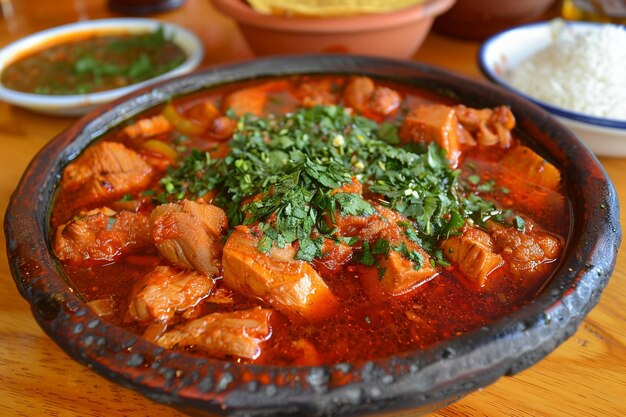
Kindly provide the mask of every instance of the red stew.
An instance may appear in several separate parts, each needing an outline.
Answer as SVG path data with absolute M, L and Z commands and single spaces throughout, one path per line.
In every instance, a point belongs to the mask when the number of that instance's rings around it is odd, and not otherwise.
M 560 172 L 514 135 L 515 118 L 508 108 L 473 109 L 426 91 L 364 77 L 297 77 L 222 87 L 174 101 L 155 113 L 144 115 L 100 139 L 65 169 L 53 211 L 53 249 L 74 285 L 97 312 L 164 347 L 191 351 L 201 355 L 262 364 L 312 365 L 371 359 L 423 348 L 491 322 L 529 302 L 541 290 L 557 266 L 569 228 L 568 204 Z

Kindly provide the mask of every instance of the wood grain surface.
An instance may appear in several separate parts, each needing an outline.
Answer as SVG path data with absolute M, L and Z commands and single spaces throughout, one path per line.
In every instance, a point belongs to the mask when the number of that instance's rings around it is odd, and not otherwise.
M 512 377 L 506 377 L 431 415 L 436 416 L 626 416 L 626 256 L 623 249 L 619 254 L 614 274 L 599 303 L 572 337 L 537 365 Z M 3 235 L 0 265 L 0 416 L 184 416 L 173 408 L 155 403 L 132 391 L 113 384 L 72 360 L 44 334 L 33 319 L 28 305 L 19 295 L 11 277 L 6 256 L 5 240 Z M 25 167 L 45 143 L 73 123 L 75 119 L 39 115 L 0 102 L 0 203 L 3 213 Z M 32 32 L 69 22 L 110 16 L 104 0 L 0 0 L 0 47 Z M 199 35 L 207 48 L 203 65 L 253 58 L 232 22 L 215 11 L 208 0 L 187 0 L 183 7 L 154 17 L 183 25 Z M 455 70 L 473 77 L 482 78 L 475 62 L 479 43 L 449 38 L 432 32 L 413 59 Z M 601 158 L 602 163 L 616 186 L 622 205 L 626 205 L 626 159 Z

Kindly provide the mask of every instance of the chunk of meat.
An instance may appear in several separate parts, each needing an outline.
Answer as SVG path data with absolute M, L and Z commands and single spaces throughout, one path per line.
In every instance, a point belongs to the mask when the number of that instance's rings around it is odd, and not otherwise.
M 398 92 L 387 87 L 381 86 L 377 86 L 371 78 L 367 77 L 351 77 L 344 91 L 344 101 L 346 106 L 352 108 L 363 115 L 374 118 L 379 120 L 392 114 L 397 111 L 400 106 L 402 99 Z
M 561 180 L 561 175 L 557 168 L 531 149 L 525 146 L 518 146 L 508 150 L 500 162 L 500 165 L 514 174 L 529 182 L 545 187 L 550 190 L 557 191 Z
M 378 216 L 372 217 L 367 226 L 359 232 L 359 236 L 370 244 L 370 249 L 380 239 L 389 242 L 389 250 L 387 254 L 375 255 L 378 263 L 378 268 L 367 270 L 361 276 L 361 280 L 368 294 L 377 299 L 382 291 L 384 295 L 397 297 L 411 292 L 437 275 L 437 271 L 431 264 L 429 255 L 416 243 L 409 240 L 404 234 L 404 228 L 398 224 L 410 223 L 407 218 L 392 210 L 379 205 L 374 205 Z
M 493 242 L 489 234 L 477 228 L 470 227 L 465 229 L 461 235 L 451 237 L 443 241 L 441 245 L 445 256 L 455 264 L 458 268 L 471 282 L 476 287 L 482 287 L 485 283 L 488 276 L 495 270 L 504 264 L 501 256 L 495 252 Z
M 478 144 L 485 146 L 489 146 L 498 145 L 502 148 L 507 148 L 511 146 L 512 142 L 512 137 L 511 132 L 514 128 L 516 124 L 516 120 L 510 109 L 506 106 L 500 106 L 493 109 L 486 108 L 482 109 L 476 109 L 467 107 L 463 105 L 459 105 L 454 107 L 456 115 L 462 128 L 461 130 L 462 136 L 468 135 Z
M 437 272 L 430 263 L 430 258 L 423 249 L 413 242 L 403 242 L 411 253 L 417 253 L 421 262 L 412 259 L 408 259 L 405 254 L 397 250 L 400 245 L 396 244 L 387 257 L 380 260 L 380 265 L 385 270 L 379 280 L 380 288 L 392 296 L 398 296 L 406 293 L 418 287 L 436 276 Z
M 458 133 L 459 127 L 459 123 L 455 112 L 453 108 L 442 104 L 434 104 L 430 105 L 419 105 L 409 112 L 404 119 L 398 133 L 401 141 L 405 143 L 412 142 L 424 143 L 426 144 L 434 142 L 446 151 L 446 156 L 452 167 L 456 167 L 461 153 Z
M 85 262 L 111 262 L 123 255 L 143 248 L 151 244 L 148 218 L 141 214 L 123 211 L 118 213 L 106 207 L 83 213 L 66 223 L 58 227 L 53 242 L 53 253 L 61 260 L 69 263 L 78 264 Z
M 372 242 L 381 237 L 381 233 L 384 231 L 386 239 L 397 240 L 401 239 L 403 229 L 397 225 L 397 223 L 408 222 L 407 218 L 394 211 L 375 203 L 370 203 L 374 210 L 373 214 L 360 216 L 354 215 L 342 215 L 339 213 L 335 213 L 334 218 L 336 222 L 332 225 L 337 227 L 341 235 L 347 237 L 358 237 L 363 240 Z
M 209 100 L 205 100 L 187 109 L 184 115 L 195 125 L 204 127 L 206 136 L 207 134 L 211 140 L 223 141 L 230 138 L 236 129 L 237 121 L 221 114 L 217 107 Z
M 562 249 L 562 244 L 558 238 L 545 232 L 538 230 L 531 222 L 527 222 L 523 231 L 516 228 L 502 225 L 495 222 L 489 221 L 488 227 L 496 247 L 500 252 L 507 263 L 509 270 L 518 276 L 524 276 L 531 279 L 533 275 L 540 276 L 543 271 L 545 266 L 557 259 Z
M 336 84 L 336 80 L 326 77 L 319 80 L 315 80 L 309 79 L 305 80 L 298 85 L 295 91 L 295 95 L 303 107 L 312 107 L 318 105 L 333 105 L 338 103 L 339 99 L 338 85 Z
M 91 205 L 108 200 L 118 199 L 127 194 L 146 188 L 152 180 L 153 170 L 149 164 L 145 162 L 139 154 L 120 143 L 104 141 L 90 147 L 74 161 L 65 168 L 60 184 L 65 191 L 61 196 L 66 196 L 67 201 L 60 201 L 58 205 L 67 205 L 73 209 L 87 205 Z
M 222 262 L 223 266 L 223 278 L 226 285 L 238 292 L 248 296 L 261 298 L 278 310 L 292 318 L 308 321 L 317 321 L 325 319 L 335 311 L 339 304 L 336 298 L 322 279 L 309 263 L 294 259 L 296 252 L 292 246 L 286 246 L 283 250 L 275 247 L 268 254 L 258 251 L 259 238 L 251 234 L 248 228 L 243 226 L 238 226 L 228 239 L 224 247 Z
M 174 126 L 162 115 L 157 115 L 152 117 L 141 119 L 132 124 L 125 127 L 122 131 L 124 135 L 131 139 L 147 138 L 172 131 Z
M 399 109 L 402 99 L 398 92 L 390 88 L 382 86 L 377 86 L 370 97 L 368 103 L 368 107 L 370 111 L 377 115 L 388 117 Z
M 209 276 L 215 276 L 219 271 L 219 264 L 222 248 L 221 239 L 223 234 L 228 228 L 227 216 L 221 208 L 210 204 L 199 203 L 186 200 L 180 202 L 161 205 L 154 209 L 150 216 L 152 238 L 160 254 L 174 265 L 198 271 Z
M 237 121 L 226 116 L 219 116 L 210 121 L 208 132 L 212 139 L 219 141 L 224 141 L 231 138 L 236 129 L 237 125 Z
M 183 271 L 167 266 L 157 266 L 134 285 L 131 294 L 129 306 L 129 314 L 131 319 L 138 322 L 146 322 L 154 320 L 165 323 L 169 322 L 175 315 L 195 306 L 211 293 L 214 283 L 211 278 L 193 271 Z
M 358 216 L 341 214 L 341 210 L 336 210 L 332 215 L 328 214 L 325 216 L 325 220 L 329 227 L 337 227 L 343 236 L 355 236 L 359 230 L 366 226 L 371 219 L 371 216 Z M 356 177 L 353 177 L 351 182 L 347 182 L 340 187 L 333 190 L 330 194 L 335 195 L 340 193 L 351 194 L 356 194 L 362 198 L 362 184 L 358 181 Z
M 567 212 L 567 200 L 559 189 L 552 190 L 536 183 L 523 180 L 520 176 L 516 175 L 498 163 L 494 164 L 483 159 L 470 154 L 463 162 L 465 167 L 472 167 L 472 173 L 486 181 L 495 180 L 495 192 L 500 194 L 496 196 L 499 208 L 504 210 L 509 209 L 520 215 L 531 217 L 541 220 L 541 225 L 548 230 L 560 231 L 564 220 L 563 213 Z
M 376 212 L 373 216 L 369 217 L 366 227 L 360 232 L 360 236 L 364 239 L 372 242 L 380 238 L 384 238 L 392 242 L 399 242 L 404 239 L 403 228 L 398 224 L 409 224 L 410 222 L 407 218 L 396 211 L 375 203 L 371 203 Z
M 370 77 L 351 77 L 344 91 L 344 101 L 346 106 L 352 108 L 361 113 L 367 110 L 368 106 L 368 102 L 375 89 L 375 83 Z
M 248 113 L 259 116 L 263 114 L 264 109 L 268 99 L 267 92 L 256 88 L 245 88 L 230 94 L 225 98 L 223 105 L 224 110 L 232 110 L 236 116 L 242 116 Z
M 411 224 L 408 219 L 395 211 L 375 203 L 371 203 L 376 213 L 370 216 L 342 216 L 336 215 L 337 225 L 342 235 L 360 237 L 362 244 L 366 241 L 372 251 L 379 238 L 389 243 L 389 250 L 387 254 L 374 254 L 377 264 L 377 268 L 362 268 L 360 275 L 360 280 L 369 296 L 375 299 L 383 299 L 389 296 L 399 297 L 408 294 L 437 275 L 437 271 L 431 264 L 430 256 L 416 243 L 409 240 L 405 235 L 405 224 Z M 362 246 L 357 246 L 352 249 L 363 250 Z
M 214 289 L 210 295 L 206 300 L 207 303 L 220 304 L 233 304 L 235 301 L 233 297 L 233 292 L 229 289 L 222 285 Z
M 314 260 L 315 269 L 322 273 L 337 273 L 352 257 L 353 251 L 352 247 L 343 242 L 338 242 L 331 239 L 325 238 L 322 248 L 322 257 Z
M 192 346 L 200 347 L 213 355 L 221 356 L 226 355 L 239 357 L 252 360 L 258 358 L 261 353 L 261 343 L 269 339 L 271 335 L 270 319 L 273 310 L 256 307 L 248 310 L 219 313 L 213 313 L 189 322 L 168 332 L 158 339 L 157 344 L 165 348 Z
M 287 87 L 287 81 L 273 81 L 262 84 L 236 90 L 225 97 L 222 104 L 222 111 L 231 110 L 237 116 L 242 116 L 247 113 L 259 116 L 264 114 L 265 107 L 268 101 L 270 92 L 279 90 Z
M 184 112 L 184 116 L 189 118 L 193 122 L 199 125 L 204 126 L 209 126 L 210 122 L 217 117 L 221 115 L 220 111 L 212 101 L 208 100 L 203 100 L 203 101 L 192 106 Z

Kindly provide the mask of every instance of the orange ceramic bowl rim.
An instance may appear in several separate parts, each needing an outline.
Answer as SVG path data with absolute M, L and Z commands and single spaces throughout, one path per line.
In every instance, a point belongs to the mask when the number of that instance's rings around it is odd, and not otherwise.
M 438 15 L 449 9 L 456 0 L 425 0 L 417 4 L 387 13 L 366 14 L 327 18 L 287 17 L 261 13 L 257 12 L 243 0 L 212 0 L 215 7 L 221 12 L 240 23 L 255 27 L 271 29 L 278 31 L 284 31 L 318 33 L 344 33 L 349 32 L 378 30 L 393 26 L 405 25 L 422 19 Z

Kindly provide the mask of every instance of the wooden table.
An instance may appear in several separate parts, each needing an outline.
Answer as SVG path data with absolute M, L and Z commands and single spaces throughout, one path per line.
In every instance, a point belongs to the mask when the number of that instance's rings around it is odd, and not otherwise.
M 624 416 L 626 412 L 626 257 L 623 249 L 619 254 L 615 272 L 598 305 L 588 316 L 575 335 L 537 365 L 513 377 L 507 377 L 433 414 L 437 416 Z M 28 305 L 19 295 L 11 277 L 3 246 L 0 265 L 0 416 L 183 416 L 177 410 L 155 403 L 134 392 L 111 383 L 71 359 L 42 332 L 32 317 Z M 11 194 L 28 162 L 47 141 L 73 123 L 76 119 L 42 116 L 0 102 L 0 196 L 3 213 Z M 111 16 L 102 0 L 0 0 L 4 16 L 0 16 L 0 46 L 33 32 L 72 21 Z M 252 57 L 233 23 L 216 12 L 207 0 L 188 0 L 182 8 L 155 17 L 183 25 L 197 33 L 207 47 L 204 65 Z M 413 59 L 450 68 L 477 78 L 481 77 L 475 61 L 479 43 L 457 40 L 432 33 Z M 622 205 L 626 206 L 626 159 L 600 159 L 616 186 Z M 0 244 L 6 245 L 3 237 Z

